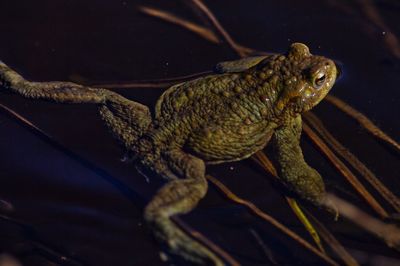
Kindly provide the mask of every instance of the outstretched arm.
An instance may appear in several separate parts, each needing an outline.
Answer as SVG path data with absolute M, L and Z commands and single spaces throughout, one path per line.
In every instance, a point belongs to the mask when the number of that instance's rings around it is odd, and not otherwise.
M 288 187 L 288 188 L 296 193 L 302 198 L 310 201 L 318 205 L 324 200 L 325 192 L 324 184 L 322 179 L 318 172 L 307 164 L 304 159 L 300 145 L 300 139 L 302 128 L 302 122 L 300 114 L 294 121 L 276 130 L 273 139 L 274 145 L 276 152 L 277 160 L 279 164 L 279 176 Z

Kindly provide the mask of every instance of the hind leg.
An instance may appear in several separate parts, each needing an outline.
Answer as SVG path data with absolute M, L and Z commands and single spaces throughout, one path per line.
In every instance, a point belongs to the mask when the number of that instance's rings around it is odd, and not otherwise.
M 128 151 L 134 150 L 134 144 L 139 137 L 148 129 L 152 121 L 151 115 L 148 107 L 136 102 L 129 100 L 114 92 L 105 89 L 97 88 L 97 89 L 69 82 L 33 82 L 26 80 L 16 72 L 0 61 L 0 87 L 4 87 L 11 90 L 27 98 L 48 100 L 61 103 L 89 103 L 100 104 L 100 113 L 105 123 L 115 136 L 123 145 Z
M 16 72 L 0 61 L 0 87 L 4 87 L 21 95 L 27 98 L 51 100 L 51 101 L 63 103 L 103 103 L 110 94 L 114 93 L 104 89 L 96 89 L 69 82 L 32 82 L 25 79 Z
M 129 152 L 138 153 L 137 140 L 152 127 L 152 119 L 150 111 L 148 107 L 136 102 L 127 99 L 117 94 L 113 94 L 108 96 L 104 104 L 101 105 L 99 109 L 101 117 L 114 136 L 124 147 Z
M 180 150 L 173 150 L 165 154 L 165 156 L 170 168 L 176 173 L 185 179 L 175 179 L 169 182 L 160 189 L 150 202 L 145 209 L 145 220 L 153 229 L 156 237 L 162 242 L 167 245 L 171 253 L 181 256 L 190 261 L 201 264 L 224 265 L 224 263 L 211 251 L 200 243 L 191 238 L 174 223 L 169 219 L 173 216 L 188 213 L 197 205 L 200 199 L 204 197 L 207 191 L 207 182 L 205 178 L 205 163 L 200 159 L 185 153 Z

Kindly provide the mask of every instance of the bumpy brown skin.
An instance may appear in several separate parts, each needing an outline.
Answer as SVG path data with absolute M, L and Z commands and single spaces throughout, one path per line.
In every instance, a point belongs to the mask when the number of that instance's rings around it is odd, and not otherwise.
M 135 155 L 136 163 L 141 167 L 145 167 L 166 178 L 168 182 L 157 193 L 145 209 L 145 219 L 154 230 L 156 237 L 167 245 L 172 253 L 179 255 L 190 261 L 201 264 L 223 265 L 222 261 L 212 252 L 202 245 L 189 237 L 170 220 L 171 216 L 187 213 L 192 210 L 206 193 L 205 165 L 240 160 L 248 157 L 260 150 L 272 139 L 279 164 L 279 176 L 286 185 L 300 197 L 317 205 L 323 201 L 325 193 L 323 181 L 318 173 L 305 162 L 299 144 L 301 132 L 301 114 L 316 105 L 324 97 L 334 84 L 337 72 L 335 65 L 332 61 L 324 57 L 311 55 L 308 48 L 304 44 L 296 43 L 291 45 L 286 55 L 278 55 L 250 58 L 229 62 L 219 63 L 218 68 L 219 73 L 176 85 L 165 91 L 156 105 L 154 121 L 147 107 L 124 98 L 116 93 L 102 89 L 94 89 L 67 82 L 57 82 L 39 83 L 27 81 L 0 61 L 0 85 L 29 98 L 38 98 L 70 103 L 95 103 L 99 105 L 100 115 L 116 137 L 130 153 Z

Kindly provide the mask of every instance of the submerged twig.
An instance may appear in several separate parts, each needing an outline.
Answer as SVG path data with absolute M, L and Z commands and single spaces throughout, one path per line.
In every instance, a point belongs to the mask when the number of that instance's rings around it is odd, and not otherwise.
M 207 17 L 223 38 L 236 53 L 241 57 L 248 55 L 253 52 L 253 50 L 249 48 L 241 46 L 242 45 L 237 44 L 224 28 L 215 16 L 201 0 L 192 0 L 193 4 L 199 8 Z
M 375 6 L 374 2 L 370 0 L 363 0 L 343 1 L 329 0 L 329 3 L 334 6 L 340 8 L 344 12 L 351 16 L 356 17 L 358 12 L 363 16 L 363 20 L 361 24 L 362 28 L 373 38 L 377 38 L 381 39 L 393 56 L 399 59 L 400 57 L 400 43 L 398 38 L 391 28 L 386 24 L 383 17 Z M 350 2 L 355 2 L 355 5 Z M 391 0 L 392 4 L 395 2 Z
M 42 135 L 46 136 L 48 138 L 52 138 L 48 134 L 39 128 L 27 119 L 19 114 L 15 111 L 8 107 L 0 103 L 0 108 L 2 109 L 21 122 L 31 128 L 38 132 Z
M 73 258 L 60 253 L 53 248 L 49 246 L 49 245 L 39 240 L 35 240 L 29 239 L 26 241 L 31 244 L 33 247 L 35 249 L 46 256 L 52 260 L 52 262 L 61 264 L 64 263 L 73 266 L 83 265 L 83 263 L 78 261 L 77 260 Z M 25 231 L 32 232 L 34 231 L 33 227 L 20 220 L 1 214 L 0 215 L 0 219 L 13 224 L 16 225 L 21 228 Z
M 275 259 L 271 250 L 263 240 L 255 229 L 251 228 L 250 227 L 249 231 L 255 239 L 258 244 L 265 255 L 268 259 L 271 264 L 275 265 L 279 265 L 278 264 Z
M 194 33 L 213 43 L 219 43 L 219 39 L 218 38 L 214 33 L 214 32 L 205 27 L 199 25 L 178 17 L 168 12 L 161 10 L 149 7 L 144 6 L 140 6 L 139 9 L 142 12 L 148 15 L 159 18 L 163 20 L 180 26 L 189 30 L 189 31 Z
M 389 136 L 374 124 L 369 118 L 346 103 L 342 100 L 332 95 L 327 95 L 325 98 L 326 101 L 332 104 L 345 113 L 357 121 L 369 132 L 376 137 L 382 140 L 391 145 L 399 151 L 400 151 L 400 144 L 398 143 Z
M 330 133 L 324 126 L 322 122 L 318 117 L 313 114 L 309 112 L 303 116 L 310 125 L 319 133 L 326 143 L 327 143 L 343 158 L 355 169 L 376 189 L 385 200 L 389 202 L 394 209 L 398 212 L 400 212 L 400 202 L 399 198 L 395 195 L 376 177 L 374 173 L 353 154 L 342 145 L 337 139 L 333 137 Z
M 217 187 L 231 200 L 246 207 L 259 217 L 268 222 L 288 236 L 294 240 L 302 246 L 324 260 L 326 264 L 333 265 L 338 265 L 337 263 L 326 255 L 310 244 L 293 231 L 288 228 L 272 217 L 267 214 L 261 210 L 251 202 L 243 199 L 239 197 L 231 191 L 223 184 L 219 181 L 213 177 L 207 174 L 207 179 L 211 182 Z
M 307 217 L 302 211 L 301 207 L 298 205 L 297 201 L 289 197 L 285 196 L 286 201 L 287 201 L 289 206 L 310 235 L 321 252 L 325 253 L 325 251 L 320 240 L 319 236 L 317 232 Z M 276 178 L 278 178 L 277 170 L 269 159 L 263 151 L 259 151 L 251 157 L 251 158 L 267 172 L 268 172 Z
M 363 228 L 363 229 L 372 233 L 385 241 L 388 246 L 400 251 L 400 229 L 392 224 L 387 224 L 377 219 L 372 217 L 355 206 L 339 198 L 332 194 L 328 193 L 327 198 L 337 206 L 340 211 L 340 214 L 359 226 Z
M 234 50 L 242 57 L 247 54 L 242 50 L 238 49 L 239 45 L 233 40 L 220 24 L 213 14 L 210 11 L 200 0 L 193 0 L 192 2 L 200 8 L 208 17 L 218 32 L 222 35 L 225 40 L 231 47 Z M 318 224 L 319 231 L 327 242 L 331 245 L 332 249 L 336 251 L 346 264 L 347 265 L 358 265 L 356 261 L 352 258 L 334 237 L 320 224 Z M 276 170 L 272 164 L 266 156 L 262 156 L 263 153 L 257 153 L 253 158 L 259 162 L 264 168 L 265 170 L 269 171 L 272 175 L 277 176 Z M 387 214 L 365 189 L 362 185 L 361 190 L 365 193 L 360 193 L 365 197 L 366 196 L 371 198 L 368 200 L 376 211 L 382 216 L 385 217 Z M 362 184 L 358 182 L 353 183 L 358 190 L 360 190 L 359 184 L 360 185 Z M 235 201 L 229 193 L 230 191 L 225 190 L 224 193 L 228 194 L 228 197 Z M 339 167 L 341 171 L 344 171 L 343 167 Z M 376 134 L 379 136 L 385 135 L 382 131 L 383 134 Z M 352 113 L 353 114 L 357 112 L 354 109 Z M 345 211 L 343 210 L 344 214 L 349 214 Z M 242 201 L 238 203 L 244 204 Z M 250 205 L 249 209 L 254 205 Z M 347 175 L 342 172 L 345 176 L 349 176 Z M 221 189 L 228 189 L 226 188 L 220 188 Z M 367 125 L 366 128 L 370 128 Z M 350 215 L 346 216 L 350 218 Z M 377 133 L 376 129 L 374 132 Z M 336 161 L 336 166 L 338 163 Z
M 286 199 L 289 205 L 295 214 L 298 218 L 303 224 L 313 239 L 319 249 L 322 253 L 326 254 L 325 250 L 322 244 L 319 236 L 317 232 L 311 223 L 305 215 L 300 207 L 297 202 L 297 201 L 292 198 L 288 197 L 286 197 Z
M 303 130 L 306 134 L 313 142 L 323 153 L 335 167 L 347 180 L 353 187 L 371 207 L 378 214 L 383 218 L 388 218 L 389 216 L 387 212 L 383 208 L 367 190 L 364 186 L 350 170 L 333 152 L 321 139 L 307 124 L 303 122 Z
M 331 103 L 344 112 L 356 120 L 365 128 L 372 134 L 378 138 L 392 145 L 398 150 L 400 150 L 400 144 L 395 141 L 380 129 L 369 119 L 364 115 L 343 101 L 336 97 L 331 95 L 326 95 L 325 100 Z M 202 6 L 206 8 L 206 10 L 201 9 L 205 14 L 211 21 L 217 21 L 213 24 L 220 33 L 224 37 L 225 41 L 229 43 L 233 43 L 233 47 L 243 47 L 235 42 L 221 25 L 215 17 L 205 5 L 200 1 L 192 0 L 198 7 Z M 235 50 L 239 56 L 244 56 L 240 52 Z M 244 47 L 244 48 L 248 49 L 252 48 Z M 200 6 L 197 2 L 200 2 Z
M 173 217 L 171 220 L 173 221 L 187 233 L 197 240 L 202 243 L 208 248 L 214 251 L 215 253 L 233 266 L 239 266 L 240 264 L 235 261 L 228 253 L 224 251 L 216 245 L 210 240 L 200 233 L 191 229 L 191 227 L 189 226 L 178 217 Z M 58 148 L 68 150 L 54 140 L 54 138 L 41 129 L 24 117 L 5 105 L 0 103 L 0 109 L 2 109 L 12 116 L 14 118 L 21 122 L 29 128 L 33 130 L 42 136 L 48 141 L 52 143 L 56 143 Z M 73 159 L 77 159 L 74 156 Z
M 222 258 L 232 266 L 240 266 L 240 263 L 238 262 L 228 253 L 215 244 L 201 233 L 200 232 L 193 229 L 182 220 L 178 217 L 174 216 L 176 217 L 171 217 L 171 220 L 175 222 L 181 229 L 187 233 L 192 237 L 197 240 L 215 253 Z
M 329 246 L 343 261 L 347 266 L 357 266 L 359 265 L 357 261 L 352 257 L 342 245 L 328 230 L 318 219 L 309 212 L 306 210 L 308 216 L 313 220 L 313 224 L 317 229 L 320 235 Z
M 104 88 L 111 89 L 119 89 L 142 88 L 166 88 L 174 85 L 178 83 L 197 78 L 214 73 L 211 71 L 203 71 L 201 72 L 195 73 L 187 75 L 176 77 L 159 79 L 145 80 L 140 80 L 123 83 L 100 83 L 88 84 L 91 86 Z
M 355 109 L 347 104 L 343 101 L 336 97 L 331 95 L 326 95 L 325 100 L 331 103 L 344 112 L 356 120 L 365 128 L 372 134 L 378 138 L 390 144 L 400 151 L 400 144 L 395 141 L 375 125 L 373 122 L 360 112 Z M 220 31 L 222 36 L 224 37 L 227 42 L 232 41 L 235 47 L 243 47 L 235 42 L 219 23 L 214 25 L 216 29 Z M 205 12 L 205 15 L 207 15 L 211 21 L 211 19 L 218 21 L 210 12 Z M 242 56 L 240 52 L 237 52 L 239 56 Z M 265 53 L 264 51 L 260 53 Z M 251 49 L 246 47 L 244 48 Z
M 252 50 L 241 46 L 234 42 L 227 32 L 222 27 L 214 16 L 203 3 L 199 0 L 193 0 L 193 2 L 201 8 L 210 17 L 213 24 L 231 47 L 239 54 L 242 56 L 251 52 Z M 198 28 L 197 25 L 185 20 L 181 20 L 173 15 L 166 12 L 162 13 L 154 13 L 154 10 L 151 11 L 147 10 L 150 15 L 157 16 L 163 19 L 171 22 L 181 26 L 185 27 L 191 31 L 196 32 L 204 38 L 210 31 L 213 35 L 217 39 L 213 41 L 209 39 L 208 40 L 212 42 L 218 42 L 218 38 L 216 37 L 214 33 L 206 28 Z M 246 206 L 250 209 L 255 213 L 264 219 L 266 219 L 265 216 L 260 216 L 263 214 L 272 219 L 271 224 L 274 219 L 264 213 L 260 210 L 252 203 L 239 198 L 231 192 L 225 187 L 221 183 L 217 185 L 220 189 L 229 194 L 228 197 L 238 203 Z M 108 84 L 109 88 L 119 88 L 148 87 L 159 88 L 166 87 L 172 85 L 171 83 L 141 83 L 136 84 L 130 83 L 132 84 Z M 180 225 L 183 229 L 187 229 L 190 234 L 201 241 L 207 243 L 207 239 L 201 240 L 203 236 L 199 233 L 195 231 L 188 229 L 185 224 Z M 220 249 L 217 247 L 211 247 L 213 244 L 210 242 L 210 248 L 214 250 L 214 251 Z M 386 243 L 397 243 L 397 237 L 394 241 L 390 241 Z M 312 249 L 313 247 L 307 242 L 306 242 L 301 245 L 306 246 L 307 243 Z M 334 261 L 327 257 L 333 263 L 330 265 L 338 265 Z M 269 171 L 272 173 L 275 171 L 270 169 Z M 385 235 L 384 239 L 387 239 L 387 236 Z M 170 16 L 162 16 L 166 14 Z M 179 220 L 175 221 L 179 224 Z M 272 169 L 274 169 L 272 164 L 271 163 Z M 279 230 L 284 231 L 284 228 Z M 293 232 L 292 232 L 295 236 L 297 235 Z M 391 232 L 395 232 L 392 229 Z M 236 263 L 231 265 L 237 265 Z M 228 256 L 229 257 L 229 254 L 225 254 Z M 219 186 L 222 185 L 222 188 Z M 213 183 L 215 182 L 211 180 Z M 276 169 L 275 174 L 276 176 Z
M 275 177 L 278 178 L 278 174 L 276 169 L 270 160 L 263 151 L 258 151 L 260 152 L 255 153 L 251 158 L 268 172 Z
M 172 14 L 163 10 L 142 6 L 138 6 L 139 10 L 144 13 L 150 16 L 156 17 L 165 21 L 179 26 L 186 29 L 210 42 L 215 43 L 220 43 L 220 39 L 218 37 L 213 31 L 208 28 L 182 18 Z M 223 28 L 215 17 L 206 6 L 198 1 L 193 1 L 194 6 L 198 8 L 202 5 L 206 10 L 201 9 L 202 13 L 203 11 L 207 17 L 217 29 L 225 40 L 230 46 L 232 49 L 243 57 L 244 56 L 252 54 L 269 54 L 262 51 L 257 51 L 248 47 L 246 47 L 236 43 Z
M 398 59 L 400 59 L 400 43 L 398 38 L 394 32 L 389 27 L 384 20 L 384 19 L 377 9 L 374 4 L 371 0 L 355 0 L 357 1 L 366 17 L 376 26 L 381 30 L 376 34 L 382 36 L 384 43 L 388 49 L 392 54 L 394 56 Z

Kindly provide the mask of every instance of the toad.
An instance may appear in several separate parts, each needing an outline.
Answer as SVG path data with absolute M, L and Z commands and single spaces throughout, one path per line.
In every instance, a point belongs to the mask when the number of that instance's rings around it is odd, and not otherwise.
M 144 219 L 152 229 L 156 237 L 166 245 L 171 253 L 181 256 L 187 260 L 200 264 L 224 265 L 222 260 L 206 247 L 190 237 L 171 220 L 172 216 L 184 214 L 193 210 L 207 192 L 206 165 L 242 160 L 262 149 L 270 142 L 275 146 L 279 177 L 285 185 L 299 197 L 319 206 L 325 199 L 324 183 L 319 173 L 305 162 L 299 143 L 302 129 L 301 114 L 309 110 L 321 101 L 333 86 L 337 75 L 337 69 L 333 61 L 321 56 L 312 55 L 306 45 L 294 42 L 289 48 L 286 54 L 254 57 L 217 64 L 216 73 L 175 85 L 165 91 L 159 98 L 153 116 L 148 107 L 125 98 L 110 90 L 88 87 L 69 82 L 32 82 L 25 79 L 6 65 L 0 61 L 0 86 L 15 92 L 27 98 L 49 100 L 60 103 L 92 103 L 98 105 L 100 115 L 106 125 L 117 139 L 132 156 L 133 161 L 138 167 L 146 169 L 164 178 L 166 182 L 144 209 Z

